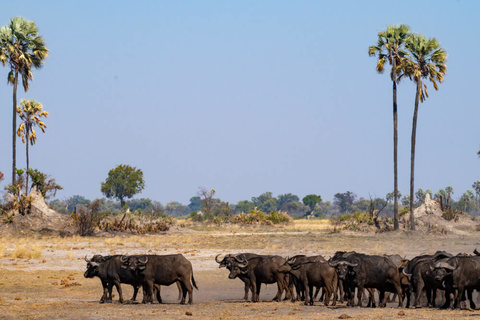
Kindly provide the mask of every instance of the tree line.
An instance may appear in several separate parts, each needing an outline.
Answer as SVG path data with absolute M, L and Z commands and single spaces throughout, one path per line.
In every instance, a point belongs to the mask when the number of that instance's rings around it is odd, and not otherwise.
M 223 201 L 215 196 L 216 190 L 200 187 L 196 195 L 191 197 L 187 205 L 176 201 L 170 201 L 164 205 L 160 202 L 148 198 L 130 199 L 136 194 L 140 193 L 145 185 L 142 171 L 134 167 L 122 164 L 111 170 L 99 189 L 106 196 L 98 200 L 99 211 L 108 214 L 122 213 L 128 210 L 143 215 L 184 217 L 188 216 L 195 220 L 210 220 L 216 217 L 229 217 L 237 214 L 258 211 L 269 213 L 282 211 L 290 216 L 305 217 L 320 217 L 333 216 L 357 212 L 365 212 L 376 210 L 378 214 L 390 217 L 395 215 L 394 192 L 389 192 L 383 197 L 358 198 L 356 194 L 350 191 L 335 194 L 332 201 L 324 201 L 319 194 L 309 194 L 301 198 L 293 193 L 287 193 L 274 196 L 272 192 L 265 192 L 248 200 L 242 200 L 235 204 Z M 428 193 L 432 199 L 439 201 L 442 207 L 460 210 L 475 216 L 480 214 L 480 179 L 472 183 L 472 188 L 463 193 L 458 200 L 453 199 L 454 190 L 451 186 L 438 190 L 435 194 L 430 190 L 418 189 L 415 193 L 413 201 L 415 207 L 422 205 Z M 77 207 L 88 206 L 92 201 L 80 195 L 75 195 L 64 200 L 54 200 L 49 203 L 56 211 L 66 214 L 76 211 Z M 397 195 L 400 199 L 401 210 L 409 213 L 411 200 L 409 195 L 402 196 L 398 190 Z

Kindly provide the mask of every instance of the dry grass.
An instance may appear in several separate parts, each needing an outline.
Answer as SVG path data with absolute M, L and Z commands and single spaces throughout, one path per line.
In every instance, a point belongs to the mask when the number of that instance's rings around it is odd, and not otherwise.
M 16 247 L 11 254 L 12 259 L 13 258 L 22 259 L 39 259 L 42 255 L 42 251 L 37 244 L 32 244 L 27 246 L 21 245 L 17 245 Z

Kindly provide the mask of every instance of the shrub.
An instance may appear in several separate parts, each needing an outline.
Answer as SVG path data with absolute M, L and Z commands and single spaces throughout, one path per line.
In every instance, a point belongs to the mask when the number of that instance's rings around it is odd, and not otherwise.
M 287 223 L 291 222 L 292 220 L 292 219 L 287 213 L 280 211 L 275 211 L 277 212 L 272 212 L 268 215 L 266 219 L 274 224 Z
M 100 200 L 95 200 L 85 208 L 84 206 L 80 206 L 78 212 L 76 208 L 72 215 L 76 229 L 76 232 L 81 236 L 88 236 L 93 234 L 97 226 L 99 226 L 100 218 L 99 210 L 100 208 Z

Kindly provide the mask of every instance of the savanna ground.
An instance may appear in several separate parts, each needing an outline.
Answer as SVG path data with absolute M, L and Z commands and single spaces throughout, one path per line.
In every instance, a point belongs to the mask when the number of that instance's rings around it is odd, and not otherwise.
M 335 307 L 326 307 L 317 301 L 314 306 L 304 306 L 302 302 L 270 302 L 276 291 L 276 285 L 262 286 L 259 303 L 243 302 L 243 283 L 238 279 L 228 280 L 228 271 L 219 268 L 214 259 L 216 254 L 250 252 L 288 256 L 296 254 L 321 254 L 327 258 L 338 250 L 353 250 L 370 254 L 397 253 L 410 259 L 419 254 L 445 250 L 453 253 L 464 252 L 471 253 L 476 246 L 480 247 L 480 232 L 469 235 L 429 235 L 402 231 L 378 234 L 368 233 L 333 233 L 328 221 L 308 221 L 298 220 L 287 226 L 252 226 L 248 227 L 189 225 L 184 228 L 175 228 L 162 235 L 139 236 L 135 235 L 106 235 L 91 237 L 58 237 L 22 234 L 0 236 L 0 319 L 43 319 L 58 318 L 79 319 L 132 318 L 151 319 L 161 317 L 169 319 L 263 319 L 275 317 L 281 319 L 336 319 L 345 314 L 355 319 L 391 319 L 395 318 L 416 319 L 453 319 L 463 317 L 480 317 L 480 310 L 475 310 L 397 309 L 395 302 L 382 309 L 350 308 L 341 303 Z M 194 305 L 178 305 L 176 286 L 162 287 L 163 304 L 119 304 L 116 290 L 113 304 L 102 304 L 98 302 L 102 293 L 99 279 L 84 279 L 83 274 L 86 264 L 83 256 L 97 254 L 133 254 L 137 253 L 167 254 L 181 253 L 192 262 L 195 277 L 199 290 L 194 290 Z M 131 285 L 123 285 L 125 298 L 129 299 L 133 292 Z M 402 310 L 406 315 L 399 315 Z M 137 300 L 141 300 L 141 292 Z

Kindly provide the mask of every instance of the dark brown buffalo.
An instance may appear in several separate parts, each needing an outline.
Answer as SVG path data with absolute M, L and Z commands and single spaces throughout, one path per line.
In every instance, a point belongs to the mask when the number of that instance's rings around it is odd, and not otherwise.
M 128 266 L 128 270 L 136 274 L 144 286 L 145 296 L 144 303 L 153 303 L 153 290 L 155 284 L 168 286 L 176 282 L 179 283 L 182 289 L 182 298 L 180 303 L 184 304 L 188 291 L 189 297 L 189 304 L 193 303 L 193 286 L 198 290 L 193 274 L 192 266 L 190 261 L 180 254 L 174 254 L 170 255 L 154 255 L 132 256 L 125 258 L 124 265 Z
M 438 289 L 445 290 L 443 284 L 435 279 L 431 270 L 436 262 L 445 261 L 449 259 L 452 255 L 443 251 L 438 251 L 432 255 L 421 255 L 414 258 L 408 262 L 402 272 L 410 280 L 411 286 L 411 290 L 415 295 L 414 307 L 418 308 L 422 307 L 421 299 L 425 293 L 427 300 L 427 306 L 431 307 L 435 306 L 436 294 Z M 409 305 L 409 301 L 407 301 L 407 308 Z
M 436 262 L 431 271 L 432 271 L 436 281 L 440 282 L 445 286 L 446 292 L 446 301 L 442 308 L 449 308 L 451 303 L 450 298 L 450 294 L 454 294 L 454 308 L 460 308 L 460 302 L 464 300 L 466 290 L 470 304 L 470 308 L 475 309 L 476 306 L 472 299 L 472 294 L 473 290 L 480 290 L 480 256 L 476 255 L 471 257 L 459 256 L 452 257 L 445 261 Z
M 344 288 L 348 293 L 351 306 L 353 303 L 353 294 L 356 287 L 357 289 L 358 306 L 362 306 L 362 296 L 364 288 L 371 289 L 377 289 L 380 293 L 380 306 L 385 308 L 386 302 L 385 292 L 390 290 L 392 285 L 399 297 L 399 307 L 401 307 L 403 302 L 403 298 L 398 269 L 389 257 L 373 255 L 368 255 L 354 252 L 350 253 L 338 252 L 328 261 L 330 266 L 337 269 L 338 277 L 344 281 Z
M 100 303 L 112 301 L 112 287 L 116 286 L 119 296 L 119 302 L 124 303 L 123 295 L 121 287 L 121 283 L 129 284 L 133 286 L 134 290 L 133 298 L 130 300 L 135 301 L 139 288 L 142 284 L 142 282 L 134 273 L 122 267 L 121 255 L 108 256 L 95 255 L 90 259 L 84 258 L 87 263 L 87 269 L 84 274 L 84 278 L 89 278 L 98 277 L 102 281 L 103 293 Z M 159 297 L 159 291 L 157 294 L 157 300 Z
M 319 256 L 313 256 L 309 257 L 301 255 L 290 258 L 277 270 L 280 272 L 285 273 L 289 273 L 294 277 L 295 277 L 305 290 L 305 305 L 313 305 L 313 287 L 323 287 L 326 293 L 324 301 L 325 305 L 329 304 L 332 293 L 334 296 L 332 305 L 336 305 L 336 294 L 338 281 L 335 268 L 330 267 L 323 257 Z
M 224 267 L 230 270 L 232 265 L 235 261 L 240 262 L 243 257 L 248 260 L 254 257 L 258 257 L 258 255 L 253 253 L 240 253 L 238 254 L 227 254 L 222 260 L 218 260 L 218 257 L 222 254 L 218 254 L 215 258 L 215 262 L 219 263 L 219 269 Z M 252 298 L 253 298 L 254 292 L 253 287 L 252 289 L 250 278 L 243 274 L 241 274 L 237 277 L 244 282 L 244 292 L 245 290 L 244 299 L 246 301 L 248 301 L 248 293 L 250 289 L 252 293 Z
M 287 299 L 290 295 L 287 282 L 284 274 L 279 272 L 278 268 L 285 263 L 285 259 L 279 256 L 259 256 L 248 259 L 241 255 L 226 268 L 230 270 L 229 278 L 234 279 L 242 275 L 249 279 L 253 293 L 252 302 L 258 302 L 261 285 L 263 283 L 268 284 L 277 283 L 278 290 L 276 296 L 272 299 L 275 301 L 280 301 L 284 289 L 287 293 Z

